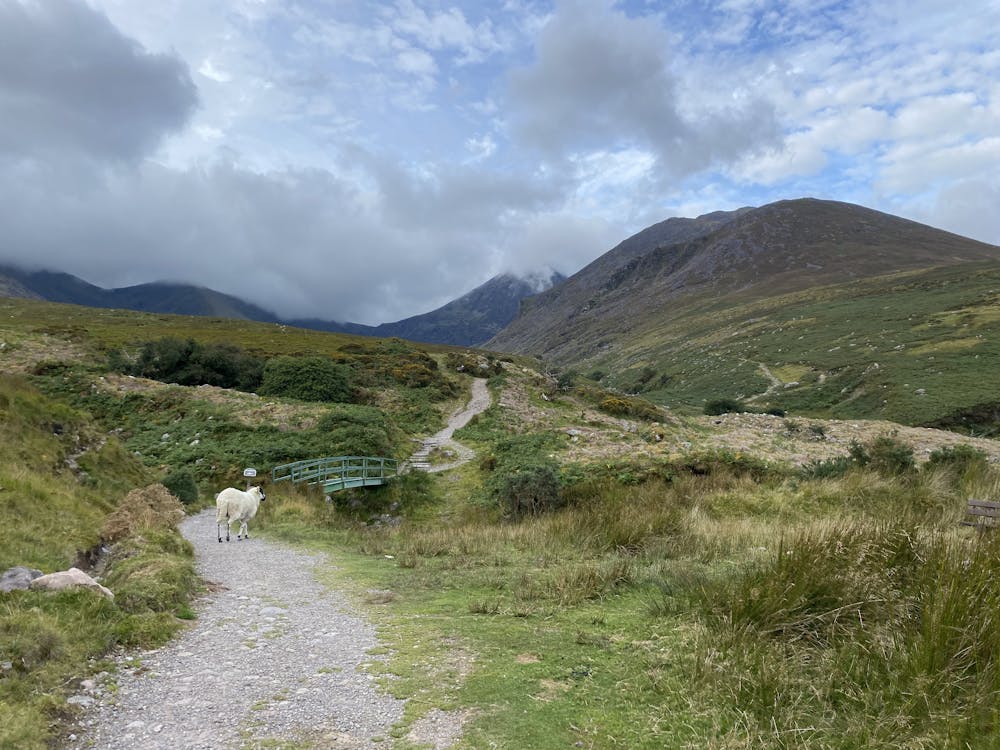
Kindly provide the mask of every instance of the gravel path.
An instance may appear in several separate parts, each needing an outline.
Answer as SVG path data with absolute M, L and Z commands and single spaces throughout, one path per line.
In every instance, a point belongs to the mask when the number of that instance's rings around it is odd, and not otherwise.
M 434 473 L 452 469 L 466 463 L 475 457 L 475 452 L 453 439 L 454 432 L 463 427 L 476 415 L 486 410 L 491 405 L 491 397 L 487 385 L 487 380 L 483 378 L 475 378 L 472 382 L 470 400 L 466 406 L 450 416 L 446 427 L 433 435 L 421 441 L 421 446 L 408 461 L 407 465 L 412 468 Z M 456 460 L 442 464 L 430 464 L 429 455 L 434 449 L 448 446 L 457 455 Z
M 220 544 L 216 541 L 214 509 L 183 520 L 180 530 L 195 546 L 199 574 L 217 589 L 199 602 L 197 623 L 161 649 L 141 653 L 138 668 L 121 664 L 115 692 L 98 687 L 97 699 L 84 716 L 79 736 L 71 739 L 70 748 L 165 749 L 287 747 L 315 747 L 357 750 L 387 746 L 390 727 L 402 717 L 403 703 L 381 692 L 363 666 L 376 660 L 365 652 L 379 645 L 372 626 L 352 610 L 344 597 L 316 583 L 312 570 L 326 563 L 323 557 L 304 553 L 257 538 Z

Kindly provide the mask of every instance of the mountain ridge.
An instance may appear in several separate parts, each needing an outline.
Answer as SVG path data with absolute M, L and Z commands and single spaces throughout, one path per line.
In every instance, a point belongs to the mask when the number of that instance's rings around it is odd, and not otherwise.
M 711 215 L 716 220 L 687 226 L 688 237 L 676 243 L 648 242 L 623 254 L 619 248 L 642 237 L 651 227 L 631 237 L 566 280 L 559 288 L 536 296 L 517 319 L 487 343 L 487 348 L 546 357 L 563 365 L 582 358 L 594 333 L 622 331 L 644 324 L 649 317 L 669 318 L 684 309 L 724 304 L 724 299 L 749 300 L 893 273 L 972 261 L 1000 260 L 1000 248 L 854 204 L 808 198 L 776 202 L 761 207 Z
M 397 337 L 420 342 L 466 346 L 478 346 L 497 333 L 517 315 L 522 299 L 538 292 L 537 285 L 548 286 L 559 283 L 564 277 L 555 272 L 541 279 L 528 279 L 501 273 L 458 298 L 432 311 L 397 321 L 376 326 L 311 318 L 283 318 L 268 310 L 239 298 L 209 288 L 178 282 L 161 281 L 110 289 L 99 287 L 70 274 L 48 270 L 28 271 L 9 265 L 0 265 L 0 296 L 28 298 L 102 308 L 118 308 L 145 312 L 194 315 L 278 323 L 316 330 L 379 337 Z

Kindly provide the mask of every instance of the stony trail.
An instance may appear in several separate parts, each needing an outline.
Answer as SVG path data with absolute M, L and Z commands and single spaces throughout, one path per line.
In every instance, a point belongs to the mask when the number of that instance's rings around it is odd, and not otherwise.
M 407 462 L 408 467 L 433 473 L 455 468 L 471 460 L 475 455 L 472 450 L 453 439 L 454 432 L 463 427 L 476 415 L 486 410 L 491 405 L 491 396 L 487 386 L 487 380 L 483 378 L 474 378 L 472 383 L 470 400 L 466 406 L 449 417 L 447 426 L 433 435 L 421 441 L 421 446 L 410 458 Z M 431 465 L 430 460 L 430 453 L 436 448 L 446 447 L 451 449 L 456 455 L 456 460 L 443 464 Z
M 110 749 L 246 748 L 283 746 L 361 749 L 386 747 L 390 729 L 402 716 L 403 702 L 383 693 L 363 667 L 377 658 L 366 653 L 379 645 L 373 628 L 340 593 L 328 590 L 315 579 L 314 569 L 330 563 L 322 556 L 305 553 L 260 538 L 218 544 L 213 509 L 183 520 L 180 530 L 195 547 L 199 575 L 212 584 L 213 592 L 199 600 L 195 624 L 161 649 L 124 656 L 116 679 L 117 691 L 99 690 L 96 702 L 88 709 L 69 747 Z

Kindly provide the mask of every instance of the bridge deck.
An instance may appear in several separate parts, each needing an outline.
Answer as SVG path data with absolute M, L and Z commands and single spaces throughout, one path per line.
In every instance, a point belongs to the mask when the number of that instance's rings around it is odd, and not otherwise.
M 397 476 L 398 465 L 396 459 L 379 457 L 340 456 L 299 461 L 275 466 L 272 471 L 272 481 L 290 481 L 294 483 L 305 483 L 311 485 L 322 484 L 326 493 L 356 487 L 378 486 Z

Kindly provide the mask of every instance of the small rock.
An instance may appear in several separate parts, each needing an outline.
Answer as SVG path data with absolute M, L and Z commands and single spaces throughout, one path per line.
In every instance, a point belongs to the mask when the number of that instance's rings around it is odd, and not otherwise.
M 94 703 L 95 699 L 89 696 L 83 695 L 74 695 L 67 699 L 67 703 L 73 705 L 88 706 Z
M 17 566 L 9 569 L 4 572 L 0 578 L 0 591 L 5 592 L 9 592 L 15 590 L 26 590 L 29 588 L 31 581 L 42 576 L 42 571 L 21 566 Z

